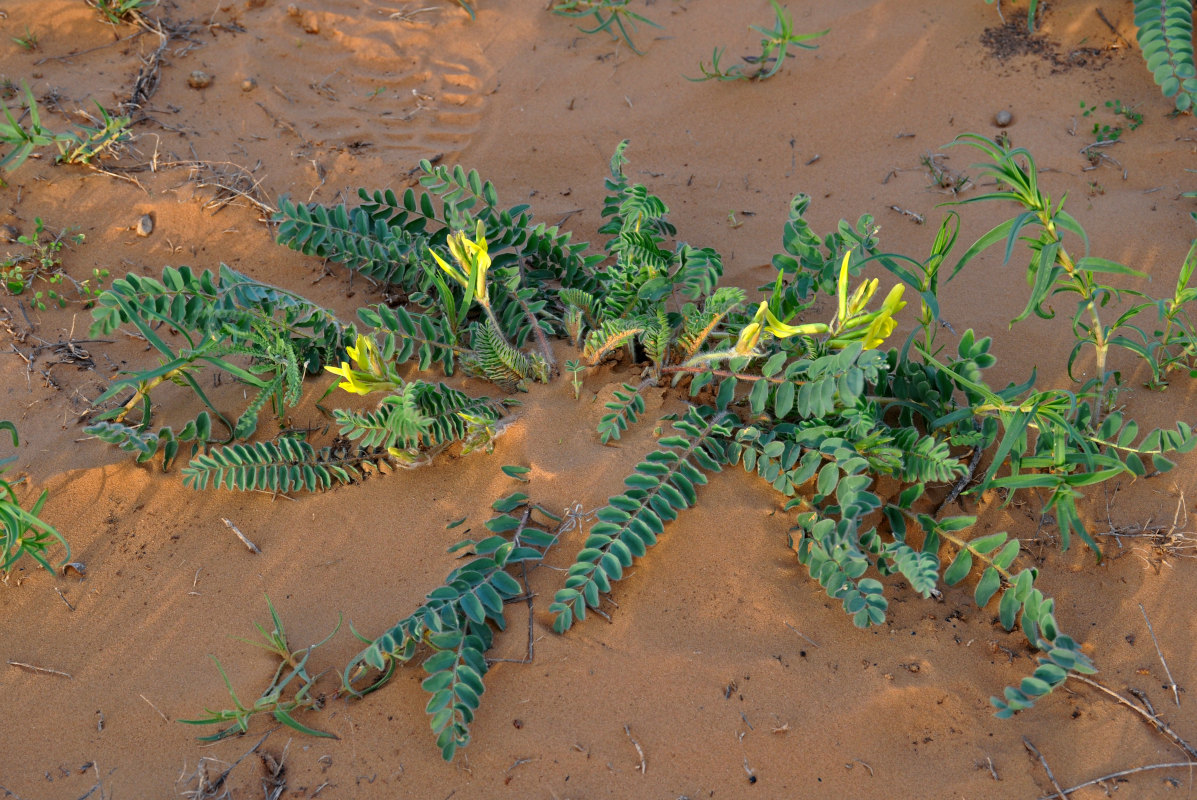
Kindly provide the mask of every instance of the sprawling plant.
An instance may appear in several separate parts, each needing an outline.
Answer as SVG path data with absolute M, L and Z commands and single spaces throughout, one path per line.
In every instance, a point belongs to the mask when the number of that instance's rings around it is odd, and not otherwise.
M 281 204 L 279 242 L 370 276 L 402 301 L 359 310 L 360 327 L 343 325 L 305 301 L 227 270 L 216 276 L 168 270 L 162 283 L 129 276 L 101 297 L 95 313 L 100 332 L 131 323 L 162 355 L 160 366 L 119 380 L 105 396 L 132 395 L 90 431 L 150 459 L 161 445 L 167 462 L 185 440 L 202 449 L 182 472 L 189 486 L 294 491 L 350 482 L 368 468 L 425 463 L 444 448 L 487 449 L 507 423 L 505 400 L 471 396 L 445 382 L 413 377 L 406 364 L 452 376 L 460 366 L 508 393 L 556 375 L 553 342 L 563 340 L 581 352 L 566 365 L 576 383 L 584 371 L 615 359 L 640 371 L 640 382 L 620 384 L 596 426 L 604 443 L 644 420 L 646 386 L 670 387 L 691 399 L 684 411 L 659 421 L 672 426 L 602 507 L 549 607 L 558 633 L 577 625 L 699 497 L 712 474 L 738 467 L 763 479 L 784 497 L 795 522 L 790 544 L 799 561 L 860 628 L 881 624 L 888 611 L 884 579 L 899 574 L 924 598 L 974 577 L 977 606 L 995 603 L 1003 626 L 1020 629 L 1039 654 L 1034 671 L 992 701 L 1001 717 L 1027 708 L 1074 672 L 1094 672 L 1090 659 L 1057 623 L 1054 602 L 1037 587 L 1038 569 L 1019 565 L 1019 542 L 1005 533 L 977 534 L 975 517 L 942 513 L 961 492 L 1035 493 L 1058 521 L 1063 548 L 1074 534 L 1099 553 L 1076 505 L 1084 487 L 1122 476 L 1169 470 L 1168 455 L 1197 445 L 1191 426 L 1142 432 L 1116 405 L 1122 354 L 1147 361 L 1156 386 L 1175 368 L 1193 369 L 1194 335 L 1186 312 L 1195 257 L 1190 253 L 1172 299 L 1106 286 L 1103 276 L 1134 277 L 1132 269 L 1089 255 L 1082 226 L 1042 192 L 1031 154 L 972 134 L 957 141 L 980 151 L 999 188 L 977 201 L 1013 201 L 1021 209 L 968 248 L 947 278 L 995 245 L 1029 250 L 1027 315 L 1052 316 L 1047 299 L 1060 294 L 1077 300 L 1071 327 L 1077 343 L 1067 363 L 1093 358 L 1096 377 L 1069 389 L 1039 387 L 1034 372 L 1018 385 L 992 386 L 985 375 L 995 362 L 990 340 L 965 330 L 951 345 L 941 340 L 939 285 L 956 240 L 957 217 L 949 212 L 924 259 L 882 252 L 869 216 L 820 237 L 805 220 L 809 197 L 794 198 L 764 298 L 751 305 L 743 288 L 720 286 L 723 264 L 717 251 L 680 241 L 663 200 L 627 178 L 624 142 L 614 152 L 602 213 L 605 244 L 594 254 L 554 227 L 535 224 L 526 206 L 502 209 L 493 186 L 473 172 L 424 164 L 419 190 L 361 193 L 358 207 Z M 468 742 L 495 629 L 505 626 L 504 605 L 527 594 L 515 577 L 540 560 L 567 524 L 516 494 L 497 502 L 486 540 L 462 543 L 476 556 L 430 593 L 424 604 L 375 639 L 343 670 L 341 692 L 355 695 L 379 687 L 398 665 L 423 656 L 432 728 L 446 760 Z M 182 380 L 215 412 L 190 374 L 204 362 L 225 369 L 258 392 L 230 433 L 247 438 L 267 404 L 278 412 L 298 391 L 301 376 L 323 366 L 349 394 L 382 397 L 373 410 L 334 409 L 338 441 L 320 448 L 293 432 L 272 440 L 213 446 L 207 410 L 177 434 L 149 431 L 149 394 L 161 380 Z M 208 718 L 241 723 L 249 712 L 278 708 L 272 694 L 265 705 Z M 891 346 L 903 312 L 912 304 L 913 330 Z M 179 331 L 187 346 L 172 347 L 159 335 L 159 322 Z M 888 288 L 861 273 L 871 265 L 898 279 Z M 1141 320 L 1155 314 L 1161 330 L 1149 334 Z M 120 421 L 140 406 L 139 427 Z M 814 307 L 829 307 L 828 317 L 810 319 Z

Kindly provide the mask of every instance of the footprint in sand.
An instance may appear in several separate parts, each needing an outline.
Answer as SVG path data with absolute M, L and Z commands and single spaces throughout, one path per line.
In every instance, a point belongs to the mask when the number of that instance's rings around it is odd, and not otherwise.
M 377 1 L 334 0 L 289 8 L 265 7 L 257 24 L 246 25 L 264 32 L 274 28 L 279 35 L 258 37 L 252 58 L 280 62 L 297 59 L 296 49 L 303 49 L 303 64 L 312 64 L 311 49 L 319 51 L 320 74 L 296 74 L 298 70 L 277 69 L 278 95 L 307 101 L 287 106 L 289 120 L 304 137 L 324 147 L 357 151 L 376 147 L 407 161 L 441 154 L 450 157 L 462 149 L 479 126 L 493 72 L 475 40 L 469 19 L 458 9 L 447 7 L 404 12 Z

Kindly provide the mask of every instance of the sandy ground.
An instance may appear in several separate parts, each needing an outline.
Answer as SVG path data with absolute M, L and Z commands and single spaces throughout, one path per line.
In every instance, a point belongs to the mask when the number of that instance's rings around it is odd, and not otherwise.
M 83 344 L 95 367 L 66 363 L 38 343 L 85 337 L 90 315 L 76 303 L 39 313 L 23 298 L 0 296 L 0 416 L 19 425 L 23 499 L 49 489 L 45 517 L 65 533 L 87 575 L 54 576 L 23 562 L 0 588 L 0 792 L 24 800 L 180 797 L 203 768 L 235 798 L 627 798 L 830 797 L 1038 798 L 1056 792 L 1030 740 L 1064 789 L 1124 769 L 1185 760 L 1183 752 L 1110 697 L 1074 682 L 1012 721 L 995 720 L 987 698 L 1031 670 L 1033 654 L 959 587 L 932 602 L 891 581 L 891 616 L 883 627 L 860 632 L 793 559 L 780 497 L 745 474 L 719 475 L 613 593 L 609 621 L 594 616 L 563 637 L 551 634 L 547 606 L 562 574 L 535 570 L 534 663 L 494 665 L 468 750 L 446 765 L 431 742 L 417 665 L 362 701 L 336 701 L 302 719 L 340 737 L 315 740 L 258 718 L 247 736 L 202 746 L 182 720 L 229 703 L 210 655 L 219 658 L 242 697 L 252 697 L 274 669 L 271 657 L 238 640 L 268 621 L 264 594 L 273 600 L 297 648 L 320 639 L 343 617 L 371 637 L 409 613 L 456 563 L 445 548 L 488 517 L 490 500 L 519 488 L 498 465 L 531 465 L 529 492 L 547 508 L 600 507 L 652 442 L 651 423 L 604 448 L 593 429 L 613 386 L 631 374 L 609 366 L 591 373 L 577 402 L 566 379 L 535 388 L 493 456 L 473 455 L 319 494 L 285 497 L 184 489 L 177 468 L 165 474 L 81 433 L 92 401 L 120 366 L 153 363 L 133 338 Z M 230 184 L 274 207 L 280 195 L 333 204 L 362 188 L 405 188 L 419 158 L 462 164 L 496 183 L 503 203 L 529 202 L 539 218 L 596 242 L 607 162 L 620 139 L 631 139 L 629 174 L 666 200 L 683 239 L 724 253 L 729 280 L 752 289 L 768 278 L 791 196 L 810 193 L 816 230 L 872 213 L 888 251 L 925 255 L 949 199 L 919 160 L 934 153 L 952 174 L 969 174 L 970 154 L 941 147 L 964 130 L 995 135 L 994 113 L 1011 111 L 1010 139 L 1034 151 L 1048 187 L 1090 231 L 1094 252 L 1150 273 L 1153 292 L 1168 293 L 1191 239 L 1197 127 L 1159 95 L 1133 44 L 1132 5 L 1111 0 L 1054 1 L 1034 41 L 1020 33 L 1026 9 L 1002 5 L 1011 29 L 981 0 L 788 2 L 800 31 L 832 31 L 766 83 L 688 83 L 716 44 L 747 55 L 771 13 L 766 1 L 638 0 L 632 5 L 663 26 L 637 32 L 643 57 L 603 34 L 587 36 L 537 2 L 479 0 L 477 20 L 446 0 L 332 0 L 289 7 L 280 0 L 166 0 L 152 12 L 176 29 L 121 165 L 145 167 L 125 180 L 39 158 L 4 177 L 0 222 L 31 234 L 37 217 L 87 237 L 62 255 L 66 271 L 82 280 L 95 268 L 158 275 L 164 265 L 229 266 L 312 297 L 345 318 L 382 295 L 366 282 L 275 245 L 261 209 L 219 187 Z M 1030 505 L 965 502 L 983 530 L 1010 530 L 1058 603 L 1060 623 L 1085 643 L 1110 689 L 1141 691 L 1181 737 L 1195 737 L 1197 568 L 1157 539 L 1102 536 L 1106 560 L 1078 548 L 1060 554 L 1055 528 Z M 0 76 L 29 83 L 57 129 L 96 100 L 110 109 L 127 100 L 160 39 L 128 24 L 115 29 L 79 0 L 10 0 L 0 5 Z M 1060 383 L 1070 339 L 1065 320 L 1006 326 L 1026 302 L 1020 268 L 989 252 L 943 292 L 944 317 L 997 339 L 998 379 L 1022 380 L 1032 367 Z M 1094 492 L 1083 509 L 1093 531 L 1159 526 L 1181 542 L 1186 516 L 1172 526 L 1182 496 L 1195 497 L 1191 455 L 1171 474 Z M 1079 151 L 1092 140 L 1079 106 L 1117 99 L 1144 115 L 1096 170 Z M 1191 797 L 1192 770 L 1146 770 L 1069 796 Z M 1132 390 L 1122 399 L 1148 425 L 1193 419 L 1193 388 L 1181 380 L 1162 395 Z M 346 628 L 312 656 L 315 668 L 335 671 L 360 648 Z M 970 241 L 1010 211 L 989 205 L 963 207 L 962 240 Z M 520 606 L 494 655 L 521 659 L 528 635 Z M 158 419 L 178 424 L 199 410 L 184 393 L 162 393 Z M 287 421 L 296 427 L 326 423 L 309 399 Z M 582 539 L 567 533 L 552 562 L 568 564 Z M 1144 614 L 1180 689 L 1177 708 Z M 648 414 L 677 409 L 677 398 L 650 394 Z M 262 549 L 254 556 L 229 532 L 227 518 Z M 133 230 L 144 213 L 155 221 L 148 238 Z M 32 51 L 11 42 L 30 31 L 39 41 Z M 195 70 L 211 76 L 206 89 L 187 85 Z M 217 396 L 234 403 L 241 392 L 228 384 Z M 12 661 L 66 673 L 31 672 Z

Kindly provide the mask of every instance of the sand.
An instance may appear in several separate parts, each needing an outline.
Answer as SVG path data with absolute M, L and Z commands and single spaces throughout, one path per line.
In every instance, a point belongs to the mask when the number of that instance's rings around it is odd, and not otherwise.
M 275 669 L 271 656 L 245 643 L 273 600 L 296 649 L 321 640 L 343 615 L 346 625 L 310 658 L 330 696 L 339 670 L 360 647 L 347 626 L 373 637 L 412 611 L 458 562 L 445 549 L 488 519 L 490 501 L 521 488 L 550 509 L 601 507 L 653 442 L 654 417 L 683 407 L 674 394 L 649 392 L 647 417 L 615 445 L 601 446 L 594 425 L 629 366 L 590 371 L 577 401 L 566 378 L 533 389 L 493 455 L 443 456 L 431 467 L 293 497 L 184 488 L 177 465 L 166 473 L 82 433 L 95 399 L 119 369 L 155 363 L 142 343 L 123 335 L 84 344 L 89 364 L 67 363 L 39 343 L 85 338 L 90 314 L 77 302 L 43 311 L 0 295 L 0 417 L 18 424 L 22 500 L 50 491 L 43 516 L 65 534 L 87 574 L 51 575 L 25 559 L 0 587 L 1 791 L 22 800 L 184 796 L 204 773 L 232 797 L 415 798 L 1058 797 L 1033 743 L 1062 789 L 1126 769 L 1186 760 L 1182 750 L 1107 695 L 1074 681 L 1011 721 L 995 720 L 988 698 L 1032 670 L 1034 653 L 973 604 L 968 584 L 929 602 L 891 578 L 887 624 L 862 632 L 804 571 L 786 544 L 791 518 L 769 486 L 739 471 L 719 475 L 612 593 L 609 604 L 564 636 L 552 633 L 548 605 L 564 576 L 547 568 L 532 572 L 534 660 L 494 664 L 469 747 L 446 765 L 432 742 L 416 663 L 364 700 L 335 699 L 300 719 L 339 738 L 308 738 L 260 716 L 246 735 L 205 746 L 181 720 L 229 705 L 213 656 L 244 700 L 255 697 Z M 144 63 L 159 63 L 123 158 L 124 178 L 54 163 L 51 148 L 4 177 L 0 222 L 30 235 L 36 222 L 87 236 L 61 253 L 64 269 L 80 281 L 99 268 L 158 276 L 165 265 L 236 269 L 308 296 L 346 319 L 383 294 L 361 278 L 276 245 L 266 219 L 280 196 L 329 204 L 352 198 L 359 187 L 405 189 L 420 158 L 477 169 L 509 204 L 529 202 L 539 219 L 597 242 L 604 178 L 615 145 L 630 138 L 628 174 L 666 200 L 681 239 L 722 252 L 729 282 L 753 289 L 769 279 L 791 197 L 807 192 L 816 231 L 873 214 L 885 250 L 923 257 L 952 197 L 920 162 L 930 155 L 952 175 L 979 179 L 972 152 L 942 147 L 965 130 L 996 136 L 995 113 L 1010 111 L 1009 138 L 1035 153 L 1047 186 L 1090 231 L 1093 251 L 1151 275 L 1140 287 L 1168 295 L 1191 240 L 1197 126 L 1158 94 L 1136 48 L 1129 2 L 1051 2 L 1034 40 L 1024 35 L 1025 8 L 970 1 L 789 3 L 798 31 L 831 30 L 765 83 L 688 83 L 715 46 L 748 55 L 772 12 L 764 1 L 657 0 L 632 6 L 663 26 L 635 32 L 643 57 L 605 34 L 587 35 L 537 2 L 478 0 L 476 20 L 447 0 L 306 2 L 166 0 L 150 12 L 178 33 L 168 43 L 132 25 L 110 26 L 78 0 L 9 0 L 0 23 L 0 76 L 32 86 L 53 129 L 65 128 L 77 111 L 129 101 Z M 1058 530 L 1028 502 L 962 501 L 981 531 L 1009 530 L 1058 603 L 1058 618 L 1095 659 L 1101 683 L 1123 694 L 1140 690 L 1181 737 L 1196 737 L 1193 562 L 1151 536 L 1106 536 L 1151 528 L 1184 542 L 1195 456 L 1169 474 L 1091 491 L 1081 509 L 1107 554 L 1058 547 Z M 1063 365 L 1072 341 L 1064 319 L 1008 325 L 1027 299 L 1021 264 L 989 251 L 942 291 L 943 315 L 958 329 L 996 337 L 994 381 L 1021 380 L 1035 367 L 1046 384 L 1068 385 Z M 1193 386 L 1180 379 L 1163 394 L 1132 387 L 1119 399 L 1148 425 L 1193 421 Z M 1101 104 L 1115 98 L 1144 116 L 1095 168 L 1082 153 L 1094 120 L 1117 121 Z M 1106 785 L 1134 798 L 1189 796 L 1195 776 L 1184 768 L 1139 772 Z M 519 661 L 526 653 L 529 621 L 518 604 L 492 655 Z M 996 203 L 959 207 L 966 244 L 1012 212 Z M 179 425 L 200 409 L 184 391 L 155 393 L 157 421 Z M 285 426 L 326 426 L 314 402 L 331 380 L 316 378 Z M 567 566 L 583 540 L 578 529 L 564 534 L 549 563 Z M 213 396 L 235 408 L 242 391 L 227 381 Z M 527 485 L 502 474 L 505 463 L 531 466 Z M 262 550 L 251 554 L 224 519 Z M 135 231 L 143 214 L 154 220 L 148 237 Z M 36 50 L 11 42 L 33 31 Z M 1069 797 L 1106 796 L 1093 785 Z M 1177 708 L 1163 661 L 1179 687 Z

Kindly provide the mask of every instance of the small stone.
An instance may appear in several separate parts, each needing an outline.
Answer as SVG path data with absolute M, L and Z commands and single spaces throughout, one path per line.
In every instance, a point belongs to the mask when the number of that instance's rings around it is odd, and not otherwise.
M 11 225 L 6 224 L 4 225 L 0 225 L 0 242 L 7 243 L 13 243 L 17 241 L 20 235 L 20 231 L 15 227 Z
M 302 27 L 305 32 L 309 34 L 318 34 L 320 29 L 317 16 L 313 13 L 309 13 L 303 16 Z
M 1010 125 L 1013 121 L 1013 117 L 1010 111 L 1006 110 L 999 110 L 994 117 L 994 124 L 1000 128 L 1004 128 Z
M 203 89 L 209 87 L 212 81 L 212 76 L 201 70 L 196 70 L 191 72 L 187 80 L 189 86 L 194 89 Z
M 241 81 L 241 90 L 244 92 L 250 92 L 257 88 L 257 80 L 249 76 Z
M 294 4 L 289 4 L 286 10 L 288 15 L 295 18 L 299 17 L 301 12 L 298 7 Z
M 152 233 L 154 226 L 153 217 L 149 214 L 144 214 L 139 219 L 135 227 L 136 234 L 140 237 L 147 237 Z

